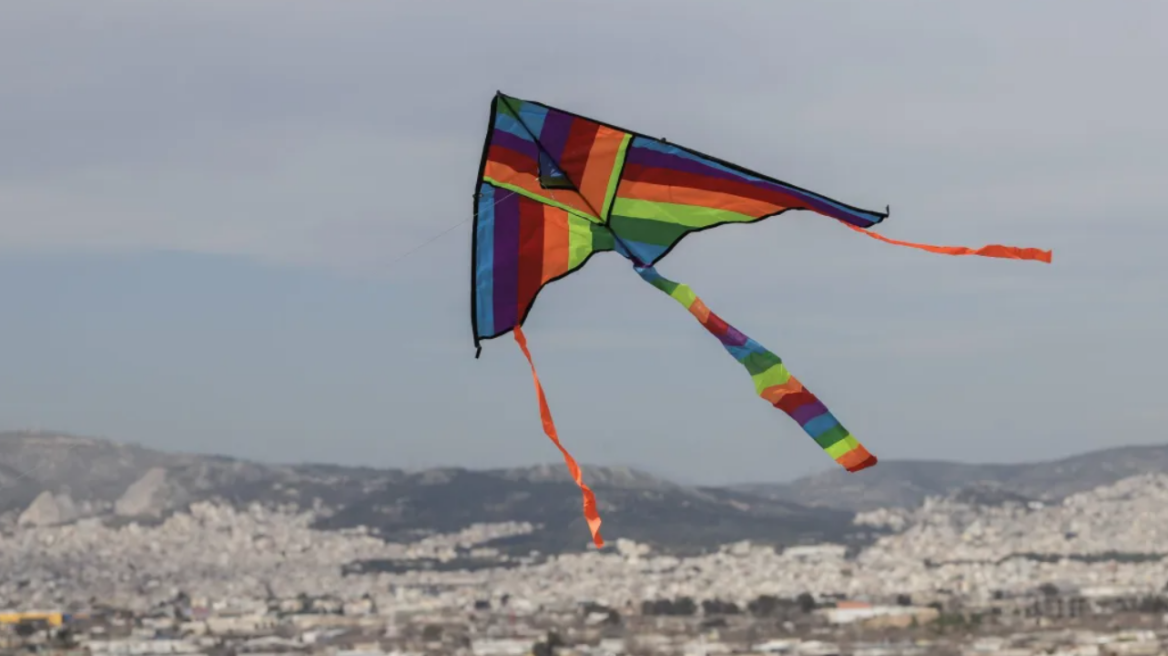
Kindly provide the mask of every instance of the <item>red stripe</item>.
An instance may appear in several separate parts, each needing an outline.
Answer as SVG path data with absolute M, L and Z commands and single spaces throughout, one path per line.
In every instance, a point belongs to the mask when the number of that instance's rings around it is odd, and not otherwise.
M 560 163 L 560 167 L 574 184 L 580 186 L 586 165 L 600 126 L 593 122 L 576 119 L 571 124 Z
M 539 289 L 542 281 L 544 248 L 544 206 L 538 203 L 529 201 L 520 203 L 517 297 L 517 314 L 516 321 L 521 321 Z
M 789 415 L 802 406 L 806 404 L 814 402 L 816 399 L 815 395 L 805 389 L 796 393 L 785 395 L 773 406 L 783 411 Z
M 500 163 L 505 165 L 520 173 L 538 174 L 538 165 L 536 161 L 527 155 L 518 152 L 499 145 L 492 145 L 489 151 L 488 160 Z
M 711 312 L 708 316 L 706 320 L 702 323 L 707 330 L 715 336 L 720 337 L 726 334 L 729 329 L 729 324 L 715 314 Z
M 623 170 L 622 177 L 628 180 L 725 193 L 761 201 L 787 208 L 805 208 L 806 204 L 801 199 L 778 190 L 765 188 L 749 183 L 711 177 L 687 172 L 628 163 Z

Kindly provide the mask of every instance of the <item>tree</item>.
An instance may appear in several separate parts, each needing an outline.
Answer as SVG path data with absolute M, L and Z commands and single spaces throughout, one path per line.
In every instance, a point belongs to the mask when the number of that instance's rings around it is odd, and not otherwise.
M 1059 593 L 1059 588 L 1055 584 L 1047 582 L 1043 584 L 1039 587 L 1039 591 L 1046 597 L 1056 597 Z
M 741 612 L 737 605 L 733 602 L 729 602 L 718 599 L 709 599 L 702 602 L 702 610 L 704 614 L 708 616 L 737 614 Z
M 432 624 L 428 624 L 423 627 L 422 634 L 422 639 L 427 642 L 436 642 L 442 640 L 443 631 L 441 626 Z
M 59 644 L 68 648 L 76 646 L 76 643 L 72 629 L 68 627 L 62 627 L 56 631 L 55 637 Z
M 565 646 L 565 643 L 558 633 L 549 630 L 545 640 L 534 643 L 532 650 L 533 656 L 554 656 L 556 648 Z
M 809 592 L 803 592 L 796 598 L 796 602 L 803 613 L 809 613 L 814 610 L 817 606 L 815 599 Z
M 912 600 L 910 595 L 906 594 L 898 594 L 896 597 L 896 604 L 900 606 L 912 606 Z
M 748 603 L 748 609 L 751 614 L 757 617 L 768 617 L 773 615 L 779 608 L 779 599 L 772 595 L 761 595 Z

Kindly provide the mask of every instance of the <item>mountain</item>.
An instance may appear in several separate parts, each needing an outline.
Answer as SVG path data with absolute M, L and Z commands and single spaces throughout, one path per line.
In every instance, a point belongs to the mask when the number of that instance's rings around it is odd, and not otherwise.
M 219 456 L 168 453 L 110 441 L 50 433 L 0 432 L 0 512 L 22 524 L 52 524 L 87 516 L 105 517 L 107 521 L 155 521 L 194 502 L 213 499 L 239 506 L 255 503 L 320 512 L 319 529 L 342 529 L 365 526 L 388 540 L 416 539 L 435 532 L 455 532 L 475 523 L 528 522 L 542 527 L 533 533 L 507 538 L 494 545 L 516 553 L 551 553 L 585 548 L 588 535 L 580 513 L 580 494 L 561 465 L 479 471 L 451 468 L 412 471 L 313 464 L 295 465 L 263 464 Z M 698 550 L 745 539 L 767 543 L 861 539 L 848 511 L 819 509 L 730 489 L 685 487 L 629 468 L 588 467 L 588 482 L 598 497 L 608 539 L 623 537 L 678 551 Z
M 1016 464 L 972 464 L 937 461 L 881 461 L 878 466 L 850 474 L 842 470 L 833 470 L 781 484 L 767 483 L 733 486 L 736 491 L 807 506 L 859 511 L 885 507 L 916 507 L 928 496 L 948 496 L 976 489 L 985 494 L 991 491 L 1039 500 L 1055 500 L 1139 474 L 1168 472 L 1168 445 L 1118 447 L 1090 452 L 1053 461 Z
M 255 503 L 318 512 L 318 528 L 341 529 L 363 526 L 389 540 L 413 539 L 435 532 L 455 532 L 475 523 L 526 522 L 542 527 L 532 533 L 506 538 L 494 545 L 518 554 L 584 549 L 588 535 L 580 511 L 580 494 L 562 465 L 490 470 L 444 468 L 414 471 L 317 464 L 289 465 L 260 463 L 220 456 L 164 452 L 117 442 L 52 433 L 0 432 L 0 517 L 23 524 L 49 524 L 96 516 L 109 521 L 155 521 L 196 501 L 216 500 L 239 506 Z M 711 487 L 683 486 L 633 469 L 614 467 L 586 467 L 588 483 L 597 494 L 607 539 L 627 538 L 676 551 L 700 550 L 740 540 L 779 544 L 828 540 L 859 543 L 871 538 L 870 529 L 852 524 L 855 512 L 883 507 L 916 507 L 928 496 L 954 497 L 985 506 L 1008 500 L 1057 499 L 1142 473 L 1168 472 L 1168 445 L 1113 448 L 1050 462 L 1009 465 L 914 461 L 883 461 L 876 467 L 852 475 L 838 469 L 788 483 Z

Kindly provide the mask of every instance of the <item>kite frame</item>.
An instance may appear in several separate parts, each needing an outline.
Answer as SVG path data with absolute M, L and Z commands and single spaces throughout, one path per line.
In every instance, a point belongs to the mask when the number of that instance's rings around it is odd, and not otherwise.
M 507 95 L 498 89 L 492 101 L 473 199 L 472 249 L 471 266 L 471 322 L 477 360 L 482 352 L 481 342 L 497 338 L 513 331 L 513 327 L 491 336 L 480 337 L 478 333 L 476 276 L 477 272 L 477 240 L 480 198 L 483 184 L 491 184 L 483 179 L 494 134 L 499 101 L 504 98 L 513 97 L 526 103 L 628 134 L 631 142 L 637 138 L 657 141 L 743 174 L 753 176 L 767 182 L 785 186 L 799 192 L 822 199 L 852 211 L 875 216 L 876 220 L 870 226 L 858 229 L 866 230 L 883 222 L 890 214 L 890 205 L 882 213 L 852 205 L 725 160 L 673 142 L 592 118 L 540 102 Z M 737 221 L 732 223 L 720 223 L 687 231 L 651 262 L 642 263 L 626 248 L 635 266 L 652 266 L 667 256 L 689 235 L 728 225 L 751 225 L 793 210 L 810 211 L 804 208 L 785 208 L 776 212 L 758 217 L 749 221 Z M 542 284 L 532 297 L 517 325 L 522 327 L 540 294 L 548 285 L 580 270 L 595 255 L 604 251 L 594 250 L 575 268 Z M 611 205 L 605 216 L 596 215 L 602 226 L 608 226 L 612 211 Z M 618 180 L 622 180 L 625 161 L 622 157 L 617 172 Z M 545 152 L 537 137 L 533 134 L 533 140 L 539 148 Z M 615 243 L 623 243 L 614 232 Z M 619 194 L 619 185 L 614 193 Z M 506 190 L 514 195 L 518 192 Z M 573 181 L 565 175 L 565 180 Z

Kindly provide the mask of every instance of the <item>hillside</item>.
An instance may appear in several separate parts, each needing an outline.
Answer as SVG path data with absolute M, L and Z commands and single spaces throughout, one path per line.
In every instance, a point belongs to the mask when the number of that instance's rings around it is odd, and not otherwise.
M 386 539 L 414 538 L 435 532 L 453 532 L 475 523 L 520 521 L 543 527 L 534 533 L 506 539 L 499 545 L 517 553 L 579 550 L 587 544 L 578 491 L 560 465 L 490 470 L 444 468 L 416 471 L 351 467 L 323 464 L 279 465 L 215 456 L 164 452 L 112 441 L 50 433 L 0 432 L 0 515 L 9 523 L 46 524 L 70 522 L 85 517 L 99 517 L 106 521 L 155 521 L 200 500 L 222 500 L 241 508 L 252 503 L 318 511 L 317 527 L 336 530 L 365 525 Z M 990 505 L 1004 498 L 1057 499 L 1142 473 L 1168 472 L 1168 445 L 1113 448 L 1051 462 L 1008 465 L 889 461 L 854 475 L 834 470 L 788 483 L 713 487 L 686 487 L 633 469 L 614 467 L 587 467 L 588 482 L 598 495 L 607 538 L 625 537 L 677 551 L 694 551 L 741 540 L 778 544 L 831 540 L 859 543 L 872 539 L 869 530 L 852 524 L 854 512 L 882 507 L 916 507 L 928 496 L 954 497 Z
M 995 489 L 1033 499 L 1054 500 L 1109 484 L 1133 475 L 1168 472 L 1168 445 L 1126 446 L 1090 452 L 1053 461 L 1016 464 L 974 464 L 937 461 L 906 461 L 882 460 L 878 466 L 853 474 L 838 469 L 780 484 L 769 483 L 735 486 L 736 490 L 773 499 L 806 505 L 856 511 L 887 507 L 916 507 L 928 496 L 948 496 L 968 488 Z

